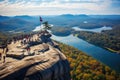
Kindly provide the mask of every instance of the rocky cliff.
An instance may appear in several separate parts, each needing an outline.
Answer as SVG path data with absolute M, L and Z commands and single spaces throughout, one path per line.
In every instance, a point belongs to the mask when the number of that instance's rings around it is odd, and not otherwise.
M 14 44 L 9 45 L 9 48 L 10 49 L 7 55 L 6 62 L 2 64 L 1 62 L 0 67 L 0 80 L 70 80 L 70 70 L 69 63 L 66 58 L 65 56 L 59 49 L 52 46 L 46 43 L 42 44 L 38 44 L 38 45 L 31 46 L 31 54 L 24 53 L 24 57 L 23 55 L 22 58 L 17 58 L 22 56 L 24 51 L 22 50 L 23 48 L 18 47 L 18 43 L 16 43 L 17 46 Z M 43 50 L 44 50 L 44 52 L 40 52 Z M 11 45 L 13 46 L 11 47 L 10 47 Z M 14 56 L 18 55 L 17 56 L 17 57 Z M 34 50 L 34 54 L 33 52 Z

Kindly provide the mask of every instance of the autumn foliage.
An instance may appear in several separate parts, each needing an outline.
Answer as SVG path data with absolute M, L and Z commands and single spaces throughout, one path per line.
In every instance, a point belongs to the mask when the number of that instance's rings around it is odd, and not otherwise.
M 82 52 L 77 49 L 67 45 L 60 43 L 59 45 L 62 51 L 66 56 L 70 63 L 71 70 L 70 74 L 71 72 L 71 76 L 72 80 L 120 80 L 120 74 L 115 72 L 115 71 L 111 69 L 107 66 L 96 60 L 90 56 L 89 56 Z

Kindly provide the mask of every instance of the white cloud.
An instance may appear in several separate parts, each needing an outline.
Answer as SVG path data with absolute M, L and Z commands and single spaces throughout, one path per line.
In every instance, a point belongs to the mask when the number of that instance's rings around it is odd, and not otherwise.
M 112 13 L 109 8 L 111 6 L 112 2 L 112 0 L 103 0 L 105 1 L 99 0 L 53 0 L 55 1 L 51 0 L 40 0 L 42 1 L 36 0 L 17 0 L 13 3 L 12 4 L 8 1 L 10 0 L 5 0 L 1 2 L 0 3 L 0 14 L 5 15 L 21 15 L 25 14 L 32 15 L 41 15 L 41 14 L 45 15 L 49 15 L 64 14 L 66 13 L 77 14 L 83 13 L 88 14 L 95 14 L 99 13 L 104 14 Z M 114 11 L 114 13 L 116 12 L 113 10 L 116 10 L 116 11 L 120 8 L 116 8 L 118 9 L 113 9 L 111 10 Z M 119 14 L 119 10 L 117 13 Z

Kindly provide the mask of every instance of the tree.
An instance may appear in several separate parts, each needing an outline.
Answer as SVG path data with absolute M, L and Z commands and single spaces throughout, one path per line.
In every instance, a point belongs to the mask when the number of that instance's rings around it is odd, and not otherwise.
M 43 25 L 45 30 L 50 30 L 51 29 L 51 25 L 48 24 L 48 21 L 44 22 Z

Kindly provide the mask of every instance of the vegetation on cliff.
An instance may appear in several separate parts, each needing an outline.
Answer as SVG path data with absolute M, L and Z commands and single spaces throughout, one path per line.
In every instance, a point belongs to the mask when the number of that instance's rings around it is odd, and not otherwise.
M 71 76 L 72 80 L 120 80 L 120 74 L 116 73 L 115 71 L 111 69 L 107 66 L 101 63 L 89 56 L 82 52 L 77 49 L 67 45 L 60 43 L 59 46 L 60 47 L 62 52 L 66 55 L 67 58 L 70 63 L 71 71 Z

